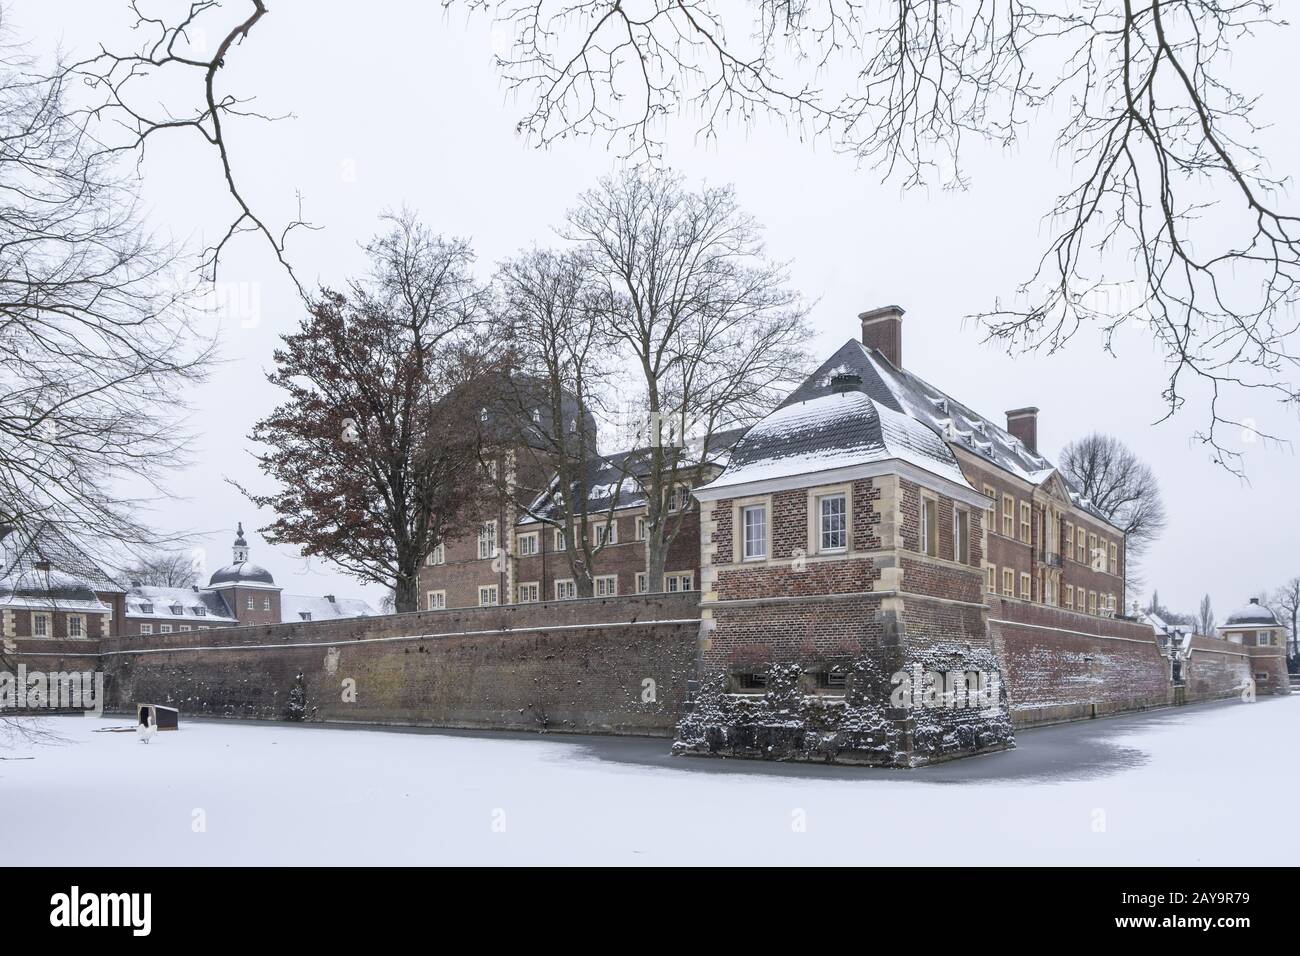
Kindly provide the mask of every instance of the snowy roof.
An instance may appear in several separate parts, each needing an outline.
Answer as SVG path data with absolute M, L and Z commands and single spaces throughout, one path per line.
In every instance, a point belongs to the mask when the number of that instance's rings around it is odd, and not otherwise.
M 219 585 L 229 586 L 234 584 L 245 585 L 259 585 L 274 586 L 274 581 L 271 573 L 261 566 L 248 561 L 244 561 L 231 564 L 219 569 L 212 574 L 208 587 L 215 587 Z
M 1033 451 L 1004 429 L 907 370 L 895 368 L 883 355 L 855 340 L 849 340 L 802 384 L 783 404 L 790 405 L 833 393 L 831 378 L 838 374 L 858 375 L 862 382 L 853 387 L 885 407 L 924 423 L 949 442 L 1034 485 L 1040 485 L 1059 472 L 1047 458 Z M 1103 522 L 1110 523 L 1064 475 L 1059 475 L 1074 505 Z
M 638 476 L 645 471 L 644 461 L 649 449 L 642 448 L 601 456 L 589 463 L 586 479 L 587 489 L 587 512 L 590 517 L 609 511 L 646 506 L 645 493 Z M 686 445 L 682 468 L 693 469 L 704 456 L 711 463 L 720 467 L 726 464 L 731 450 L 746 432 L 746 428 L 735 428 L 709 435 L 707 454 L 698 446 Z M 521 525 L 535 523 L 538 518 L 559 518 L 561 510 L 556 491 L 556 480 L 553 476 L 550 486 L 532 502 L 529 508 L 517 521 Z
M 895 460 L 904 461 L 969 489 L 955 456 L 933 428 L 856 390 L 813 396 L 799 402 L 787 402 L 748 431 L 732 451 L 730 462 L 720 477 L 706 486 L 712 491 L 749 483 L 805 475 L 858 465 Z
M 123 590 L 121 585 L 104 572 L 81 548 L 49 522 L 42 522 L 30 531 L 22 531 L 12 526 L 0 526 L 0 605 L 11 607 L 108 612 L 111 608 L 100 600 L 97 591 L 116 592 Z
M 1257 598 L 1252 598 L 1249 604 L 1229 614 L 1224 623 L 1224 627 L 1243 625 L 1254 625 L 1266 627 L 1277 627 L 1281 626 L 1274 613 L 1269 607 L 1260 603 Z
M 171 620 L 198 620 L 235 623 L 238 619 L 218 592 L 204 589 L 150 586 L 135 586 L 126 596 L 126 617 Z
M 316 621 L 375 616 L 380 614 L 363 599 L 353 598 L 334 599 L 329 595 L 321 597 L 299 595 L 281 594 L 281 623 L 291 623 L 306 620 Z

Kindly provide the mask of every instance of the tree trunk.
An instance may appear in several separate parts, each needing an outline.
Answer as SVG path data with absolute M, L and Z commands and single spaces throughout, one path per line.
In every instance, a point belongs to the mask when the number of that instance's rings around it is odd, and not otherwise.
M 418 571 L 399 574 L 394 582 L 394 601 L 395 611 L 400 612 L 415 611 L 420 609 L 418 589 L 419 588 Z

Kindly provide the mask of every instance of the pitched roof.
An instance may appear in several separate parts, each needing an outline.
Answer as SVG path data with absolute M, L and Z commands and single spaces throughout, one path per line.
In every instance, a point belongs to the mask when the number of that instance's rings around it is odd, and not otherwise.
M 896 368 L 878 351 L 851 338 L 783 402 L 786 406 L 833 393 L 831 378 L 838 374 L 858 375 L 861 379 L 861 384 L 852 386 L 885 407 L 924 423 L 949 442 L 1034 485 L 1041 485 L 1058 475 L 1075 506 L 1103 522 L 1111 523 L 1051 461 L 1030 449 L 1019 439 L 990 420 L 909 371 Z
M 364 600 L 356 598 L 346 598 L 330 600 L 330 596 L 319 597 L 299 595 L 281 594 L 281 623 L 291 623 L 306 620 L 316 621 L 375 616 L 380 614 Z
M 118 592 L 126 590 L 68 537 L 50 522 L 42 522 L 29 532 L 8 525 L 0 526 L 0 602 L 8 606 L 47 607 L 76 610 L 106 611 L 110 608 L 99 600 L 96 592 Z
M 824 472 L 839 468 L 893 460 L 904 461 L 965 488 L 970 488 L 953 453 L 930 426 L 890 407 L 866 393 L 852 390 L 819 394 L 806 393 L 807 399 L 786 403 L 753 427 L 732 451 L 729 464 L 720 477 L 705 487 L 713 491 L 755 482 Z
M 225 623 L 237 623 L 237 617 L 228 606 L 220 593 L 211 590 L 186 587 L 134 586 L 126 597 L 126 616 L 133 618 L 155 619 L 173 621 L 181 620 L 210 621 Z

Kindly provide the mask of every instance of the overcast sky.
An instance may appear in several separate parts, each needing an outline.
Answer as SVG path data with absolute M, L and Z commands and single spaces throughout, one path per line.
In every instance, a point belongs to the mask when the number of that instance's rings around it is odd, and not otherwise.
M 812 148 L 778 128 L 734 129 L 708 145 L 695 142 L 689 121 L 668 127 L 666 160 L 693 183 L 735 183 L 741 203 L 765 225 L 771 255 L 791 261 L 794 285 L 812 301 L 818 359 L 859 333 L 857 312 L 891 302 L 905 307 L 904 365 L 1001 424 L 1005 409 L 1038 405 L 1040 449 L 1052 459 L 1063 444 L 1094 429 L 1115 434 L 1150 462 L 1159 476 L 1172 524 L 1146 561 L 1146 577 L 1166 604 L 1190 612 L 1208 591 L 1220 616 L 1252 594 L 1300 573 L 1300 507 L 1296 506 L 1298 463 L 1294 449 L 1248 445 L 1248 485 L 1217 468 L 1189 437 L 1201 423 L 1197 409 L 1158 426 L 1163 369 L 1148 340 L 1134 330 L 1117 340 L 1115 357 L 1104 355 L 1094 334 L 1081 333 L 1064 355 L 1011 357 L 980 344 L 979 330 L 962 317 L 1011 297 L 1043 249 L 1042 217 L 1069 172 L 1051 153 L 1052 117 L 1046 115 L 1014 151 L 970 150 L 971 188 L 964 193 L 901 191 L 823 144 Z M 499 259 L 534 241 L 545 242 L 575 196 L 618 163 L 599 143 L 576 141 L 544 153 L 513 133 L 523 107 L 506 96 L 491 61 L 495 39 L 485 18 L 445 17 L 434 1 L 367 3 L 278 1 L 247 43 L 230 55 L 225 91 L 256 95 L 262 112 L 295 114 L 283 123 L 239 122 L 228 133 L 239 174 L 262 213 L 278 223 L 293 215 L 296 189 L 304 195 L 306 217 L 322 229 L 291 242 L 290 255 L 305 282 L 339 283 L 362 265 L 357 243 L 375 232 L 381 211 L 408 204 L 435 230 L 472 239 L 484 277 Z M 197 462 L 172 482 L 179 500 L 158 503 L 156 521 L 171 531 L 197 531 L 210 571 L 227 562 L 236 520 L 254 529 L 273 517 L 251 507 L 226 479 L 269 491 L 251 458 L 248 431 L 279 399 L 264 379 L 278 338 L 299 320 L 299 301 L 266 247 L 250 237 L 231 250 L 223 275 L 239 308 L 220 324 L 223 365 L 194 395 Z M 231 207 L 212 157 L 187 136 L 155 141 L 143 170 L 151 220 L 161 229 L 198 242 L 227 225 Z M 1279 124 L 1261 135 L 1275 173 L 1291 175 L 1300 169 L 1300 140 L 1293 107 L 1295 28 L 1266 35 L 1236 55 L 1241 86 L 1265 93 L 1260 118 Z M 13 0 L 9 26 L 38 52 L 84 52 L 93 39 L 121 34 L 130 21 L 126 0 Z M 288 592 L 364 596 L 376 603 L 383 592 L 251 535 L 252 554 Z M 1298 439 L 1295 416 L 1265 403 L 1240 412 Z

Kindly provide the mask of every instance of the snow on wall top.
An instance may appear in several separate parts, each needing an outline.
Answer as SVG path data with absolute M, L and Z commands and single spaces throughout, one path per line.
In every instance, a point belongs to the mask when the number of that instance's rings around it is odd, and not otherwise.
M 860 391 L 847 391 L 812 397 L 805 401 L 787 402 L 752 428 L 733 449 L 730 462 L 720 477 L 705 487 L 719 489 L 747 483 L 810 474 L 850 466 L 890 460 L 903 460 L 969 489 L 957 461 L 938 434 L 924 424 L 886 406 Z

